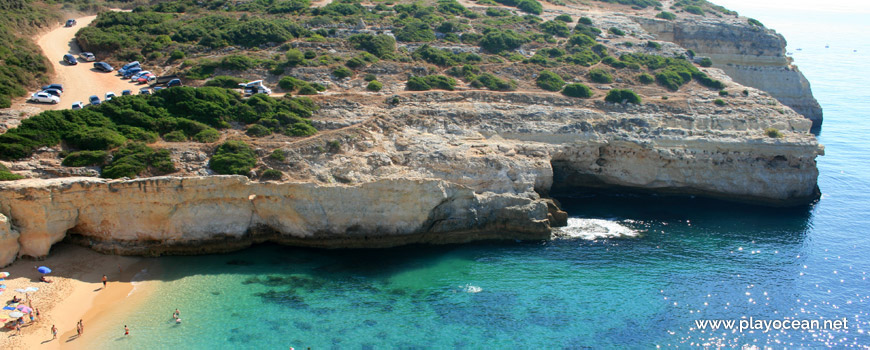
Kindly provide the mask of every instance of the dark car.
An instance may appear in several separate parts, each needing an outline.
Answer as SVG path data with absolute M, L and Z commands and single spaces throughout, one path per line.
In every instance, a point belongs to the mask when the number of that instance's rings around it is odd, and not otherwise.
M 139 94 L 142 95 L 151 95 L 151 90 L 148 88 L 141 88 Z
M 63 92 L 63 88 L 62 84 L 51 84 L 42 87 L 42 90 L 52 89 L 56 89 L 62 92 Z
M 67 64 L 72 65 L 76 65 L 77 63 L 77 61 L 75 57 L 71 54 L 65 54 L 63 57 L 63 59 Z
M 142 69 L 140 67 L 136 67 L 132 68 L 126 69 L 123 75 L 124 78 L 127 79 L 131 77 L 133 75 L 141 71 Z
M 68 19 L 65 24 L 66 27 L 71 27 L 76 25 L 77 23 L 75 19 Z
M 46 89 L 41 92 L 43 92 L 59 97 L 60 97 L 62 93 L 60 90 L 54 89 Z
M 90 105 L 100 105 L 101 103 L 101 102 L 98 96 L 94 95 L 93 95 L 89 97 L 89 101 Z
M 123 96 L 127 96 L 132 95 L 132 91 L 130 90 L 123 90 L 121 94 Z
M 106 72 L 111 72 L 115 69 L 112 66 L 104 62 L 97 62 L 95 63 L 94 64 L 94 68 L 101 71 Z
M 166 85 L 167 88 L 177 86 L 182 86 L 180 79 L 172 79 L 174 80 L 170 80 Z

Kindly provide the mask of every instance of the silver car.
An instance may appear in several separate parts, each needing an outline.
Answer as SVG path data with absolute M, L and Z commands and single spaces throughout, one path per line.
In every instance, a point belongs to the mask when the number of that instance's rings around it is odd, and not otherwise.
M 43 103 L 47 103 L 56 104 L 60 102 L 60 98 L 56 96 L 50 94 L 46 92 L 38 92 L 32 94 L 29 100 L 34 102 Z

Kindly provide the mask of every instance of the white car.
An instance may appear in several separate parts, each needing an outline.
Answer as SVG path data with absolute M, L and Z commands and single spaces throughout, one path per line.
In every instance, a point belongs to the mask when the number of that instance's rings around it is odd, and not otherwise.
M 138 78 L 142 76 L 147 74 L 151 74 L 151 72 L 149 71 L 141 71 L 136 73 L 131 76 L 131 81 L 135 82 L 136 80 L 137 82 Z
M 91 62 L 95 61 L 96 59 L 94 54 L 90 52 L 83 52 L 79 54 L 81 55 L 80 56 L 84 61 Z
M 42 103 L 49 103 L 56 104 L 60 102 L 60 98 L 45 92 L 38 92 L 31 95 L 30 101 Z
M 113 92 L 107 92 L 105 95 L 105 101 L 109 101 L 110 100 L 117 95 Z
M 72 104 L 72 109 L 74 110 L 78 110 L 83 108 L 84 106 L 82 102 L 81 101 L 77 101 Z

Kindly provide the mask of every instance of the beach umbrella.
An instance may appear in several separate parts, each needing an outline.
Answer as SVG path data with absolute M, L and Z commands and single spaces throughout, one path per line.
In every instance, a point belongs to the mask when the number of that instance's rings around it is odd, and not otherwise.
M 31 313 L 33 310 L 29 307 L 25 305 L 19 305 L 17 308 L 19 311 L 24 313 L 27 314 Z
M 14 318 L 16 319 L 21 317 L 25 314 L 19 311 L 13 311 L 8 314 L 10 318 Z
M 51 273 L 51 269 L 45 266 L 41 266 L 36 269 L 40 272 L 40 273 L 45 274 Z
M 21 293 L 27 293 L 25 289 L 18 288 L 20 289 L 16 289 L 15 291 Z
M 24 289 L 25 291 L 25 293 L 32 292 L 34 292 L 38 290 L 40 288 L 34 287 L 28 287 Z
M 8 272 L 0 272 L 0 278 L 5 278 L 11 275 L 10 274 L 9 272 Z
M 5 306 L 1 309 L 6 310 L 12 311 L 16 310 L 16 308 L 12 306 Z

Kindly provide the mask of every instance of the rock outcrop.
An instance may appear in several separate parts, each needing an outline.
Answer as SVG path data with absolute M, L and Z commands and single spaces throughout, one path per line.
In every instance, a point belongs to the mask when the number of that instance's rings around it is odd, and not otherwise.
M 812 95 L 810 83 L 786 55 L 786 41 L 783 36 L 770 29 L 750 25 L 740 19 L 682 18 L 676 21 L 670 21 L 636 16 L 635 20 L 647 31 L 661 40 L 673 42 L 687 49 L 693 50 L 697 55 L 711 57 L 714 66 L 721 69 L 735 81 L 767 92 L 784 104 L 813 121 L 814 128 L 822 124 L 822 108 Z
M 352 186 L 303 183 L 258 183 L 241 176 L 169 177 L 114 181 L 90 178 L 71 178 L 44 180 L 24 180 L 0 184 L 0 210 L 13 218 L 21 237 L 7 227 L 0 234 L 3 258 L 14 252 L 19 256 L 45 257 L 49 252 L 51 245 L 67 237 L 101 252 L 132 255 L 193 254 L 237 250 L 257 242 L 269 241 L 304 246 L 337 248 L 366 247 L 386 247 L 414 243 L 454 243 L 485 239 L 546 239 L 550 236 L 549 202 L 538 197 L 488 193 L 476 194 L 471 189 L 438 180 L 386 180 Z
M 0 213 L 0 266 L 5 266 L 11 264 L 16 259 L 20 246 L 18 240 L 20 236 L 17 231 L 12 228 L 11 224 L 6 216 Z

